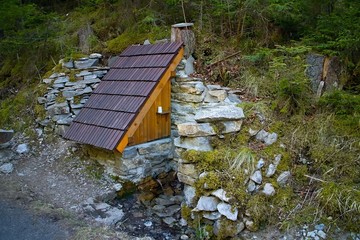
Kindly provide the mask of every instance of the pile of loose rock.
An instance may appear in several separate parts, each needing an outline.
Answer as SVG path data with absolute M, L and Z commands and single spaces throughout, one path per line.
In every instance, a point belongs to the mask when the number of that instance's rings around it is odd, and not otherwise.
M 182 153 L 187 150 L 204 151 L 213 151 L 211 143 L 214 138 L 223 139 L 225 134 L 240 132 L 244 117 L 243 111 L 238 105 L 241 101 L 238 91 L 216 85 L 205 85 L 201 79 L 187 76 L 183 69 L 185 61 L 178 68 L 177 76 L 172 83 L 173 98 L 172 103 L 172 117 L 175 152 L 175 159 L 178 164 L 178 180 L 184 184 L 184 204 L 191 209 L 191 215 L 193 219 L 200 217 L 203 221 L 212 226 L 214 235 L 225 237 L 234 237 L 244 229 L 253 231 L 257 228 L 250 214 L 243 209 L 237 209 L 232 204 L 232 196 L 223 189 L 210 190 L 204 183 L 204 189 L 207 194 L 202 196 L 196 196 L 195 183 L 208 175 L 208 172 L 198 172 L 196 163 L 182 159 Z M 246 184 L 246 191 L 249 196 L 260 194 L 271 197 L 277 193 L 272 183 L 262 180 L 274 177 L 282 158 L 282 154 L 277 154 L 272 161 L 262 159 L 256 160 L 254 171 L 250 172 Z M 278 134 L 268 132 L 263 129 L 255 130 L 249 128 L 248 134 L 259 143 L 268 146 L 275 144 L 278 138 Z M 287 184 L 291 176 L 289 170 L 276 175 L 277 185 L 282 187 Z M 261 123 L 265 120 L 260 112 L 258 116 Z
M 2 143 L 0 145 L 0 173 L 5 174 L 9 174 L 13 172 L 14 170 L 14 162 L 20 158 L 18 157 L 22 154 L 26 154 L 30 152 L 30 148 L 29 148 L 28 144 L 24 143 L 20 144 L 17 145 L 12 139 L 14 135 L 14 131 L 12 130 L 6 130 L 0 129 L 0 139 Z
M 87 58 L 82 58 L 77 61 L 70 61 L 68 62 L 60 61 L 63 67 L 64 72 L 58 73 L 54 73 L 43 81 L 47 86 L 47 93 L 42 97 L 38 97 L 38 103 L 44 105 L 46 112 L 46 118 L 39 121 L 42 126 L 48 126 L 51 122 L 55 125 L 54 129 L 58 134 L 62 135 L 66 129 L 66 128 L 80 111 L 92 92 L 97 86 L 103 76 L 108 72 L 109 68 L 105 67 L 99 66 L 99 61 L 102 57 L 101 54 L 92 54 Z

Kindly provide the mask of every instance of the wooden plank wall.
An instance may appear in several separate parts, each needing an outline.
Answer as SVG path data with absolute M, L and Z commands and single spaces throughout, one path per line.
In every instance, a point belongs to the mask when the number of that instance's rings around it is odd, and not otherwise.
M 133 136 L 129 136 L 129 146 L 138 144 L 170 136 L 171 132 L 171 115 L 170 117 L 171 109 L 171 83 L 170 79 L 169 79 L 161 92 L 151 107 L 136 131 Z M 163 114 L 157 114 L 158 106 L 161 106 L 163 110 Z

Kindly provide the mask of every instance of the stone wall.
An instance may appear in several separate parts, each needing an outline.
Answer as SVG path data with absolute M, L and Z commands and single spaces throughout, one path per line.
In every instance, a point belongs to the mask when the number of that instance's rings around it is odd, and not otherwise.
M 80 111 L 92 92 L 97 86 L 103 76 L 108 72 L 109 68 L 99 65 L 99 60 L 103 57 L 99 54 L 92 54 L 87 58 L 83 58 L 77 61 L 67 61 L 69 62 L 60 61 L 62 68 L 60 73 L 55 72 L 47 78 L 42 80 L 45 85 L 46 83 L 47 91 L 43 97 L 38 97 L 38 103 L 43 105 L 46 111 L 46 118 L 40 120 L 39 124 L 45 127 L 52 127 L 57 134 L 62 135 L 63 134 L 72 121 Z

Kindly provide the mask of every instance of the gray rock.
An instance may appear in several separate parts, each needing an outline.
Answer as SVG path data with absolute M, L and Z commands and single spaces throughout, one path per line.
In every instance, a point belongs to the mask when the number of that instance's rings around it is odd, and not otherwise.
M 16 152 L 20 154 L 24 154 L 29 152 L 30 150 L 28 145 L 24 143 L 25 144 L 19 144 L 17 147 Z
M 212 149 L 209 138 L 205 137 L 197 137 L 189 138 L 183 137 L 179 137 L 174 139 L 174 145 L 177 147 L 194 150 L 199 151 L 211 151 Z
M 67 102 L 62 102 L 64 103 L 58 103 L 51 106 L 46 109 L 49 115 L 49 116 L 53 117 L 53 116 L 62 114 L 66 114 L 70 113 L 70 109 Z
M 71 60 L 67 62 L 62 62 L 62 66 L 66 68 L 70 69 L 74 68 L 74 62 Z
M 275 190 L 271 183 L 267 183 L 264 185 L 264 189 L 261 191 L 267 196 L 273 196 L 275 194 Z
M 209 84 L 208 86 L 207 84 L 207 87 L 210 91 L 215 90 L 219 90 L 223 88 L 219 85 L 213 85 Z
M 247 219 L 246 218 L 245 223 L 246 229 L 253 232 L 257 230 L 257 228 L 254 222 L 254 221 Z
M 305 72 L 306 72 L 306 74 L 310 79 L 312 88 L 315 93 L 322 78 L 323 72 L 323 66 L 325 58 L 323 55 L 313 54 L 309 54 L 306 59 L 306 61 L 308 65 Z
M 189 176 L 183 174 L 179 172 L 178 171 L 177 175 L 179 182 L 189 185 L 194 186 L 196 179 Z
M 146 39 L 143 44 L 144 45 L 150 45 L 151 44 L 149 40 L 150 39 Z
M 207 93 L 207 95 L 204 101 L 207 102 L 220 102 L 225 100 L 227 96 L 227 94 L 225 90 L 219 89 L 221 90 L 209 90 Z M 207 101 L 207 97 L 208 99 L 210 101 Z
M 75 68 L 80 69 L 84 69 L 91 68 L 98 65 L 99 61 L 98 59 L 86 59 L 88 60 L 80 61 L 74 61 Z
M 70 105 L 71 109 L 80 109 L 85 105 L 80 103 L 81 104 L 75 104 L 71 103 Z
M 269 134 L 264 140 L 264 142 L 266 145 L 270 145 L 276 142 L 278 137 L 279 136 L 275 133 L 273 133 Z
M 56 122 L 58 125 L 70 125 L 72 123 L 73 119 L 71 115 L 66 115 L 68 116 L 64 115 L 66 116 L 62 115 L 57 115 L 60 116 L 61 116 Z M 63 116 L 64 116 L 65 117 L 61 117 Z
M 228 202 L 230 201 L 230 198 L 226 196 L 226 191 L 225 191 L 222 189 L 218 189 L 214 191 L 210 194 L 220 199 L 221 201 Z
M 256 135 L 256 139 L 261 141 L 265 143 L 266 145 L 270 145 L 276 142 L 277 140 L 277 134 L 275 133 L 269 133 L 263 129 L 259 131 Z
M 239 96 L 235 94 L 229 93 L 227 97 L 228 98 L 224 100 L 227 102 L 226 100 L 228 100 L 229 103 L 233 103 L 238 104 L 242 102 Z
M 47 102 L 45 101 L 47 101 L 45 97 L 38 97 L 37 100 L 39 104 L 43 104 Z
M 188 164 L 180 163 L 178 167 L 178 172 L 180 172 L 180 173 L 188 176 L 195 179 L 198 177 L 198 173 L 196 169 L 194 164 Z
M 0 172 L 4 173 L 5 174 L 9 174 L 13 172 L 14 168 L 13 164 L 11 163 L 6 163 L 0 166 Z
M 88 93 L 92 93 L 92 91 L 93 91 L 91 87 L 87 87 L 82 91 L 81 92 L 79 95 L 87 94 Z
M 262 182 L 262 178 L 261 171 L 258 170 L 254 172 L 250 177 L 251 180 L 258 184 L 261 184 Z
M 98 222 L 108 226 L 113 226 L 118 222 L 122 220 L 125 215 L 122 210 L 118 209 L 119 208 L 112 207 L 112 208 L 103 213 L 103 214 L 95 219 Z
M 203 213 L 203 217 L 210 220 L 216 220 L 220 218 L 222 216 L 221 213 L 220 213 L 216 211 L 217 212 L 205 212 Z
M 217 209 L 217 205 L 219 204 L 219 200 L 218 199 L 214 197 L 210 197 L 202 196 L 199 200 L 195 209 L 192 210 L 195 211 L 216 211 Z
M 65 83 L 69 81 L 69 77 L 65 76 L 63 77 L 58 77 L 54 82 L 54 84 L 60 84 Z
M 189 82 L 179 83 L 175 82 L 172 87 L 172 92 L 177 93 L 184 93 L 194 95 L 199 95 L 203 94 L 206 88 L 202 81 L 197 81 L 199 82 Z
M 268 167 L 266 174 L 266 177 L 270 177 L 274 175 L 276 171 L 276 166 L 274 164 L 270 164 Z
M 185 201 L 186 205 L 192 207 L 193 207 L 195 198 L 196 196 L 196 191 L 194 187 L 193 186 L 185 185 L 184 187 L 183 194 L 184 192 Z
M 81 82 L 88 85 L 90 84 L 94 84 L 102 82 L 101 81 L 100 79 L 96 77 L 94 78 L 87 78 L 88 76 L 83 77 L 86 78 Z M 95 75 L 89 75 L 92 76 L 97 76 Z
M 61 136 L 63 136 L 65 133 L 68 127 L 67 125 L 59 125 L 55 127 L 55 133 Z
M 324 230 L 325 226 L 325 225 L 321 223 L 322 224 L 315 225 L 315 229 L 319 231 L 322 230 L 320 231 Z
M 102 54 L 98 53 L 93 53 L 89 55 L 89 58 L 92 59 L 101 59 L 102 58 Z
M 262 168 L 265 164 L 265 162 L 262 157 L 258 162 L 256 166 L 256 170 L 257 168 L 258 170 Z
M 117 183 L 113 185 L 113 189 L 117 192 L 121 190 L 123 187 L 123 185 L 119 183 Z
M 278 184 L 281 186 L 285 186 L 291 176 L 291 175 L 290 171 L 284 171 L 286 172 L 282 172 L 277 179 Z
M 64 83 L 59 83 L 57 84 L 53 84 L 52 87 L 56 89 L 61 89 L 65 87 Z
M 46 84 L 51 84 L 53 81 L 53 79 L 47 78 L 48 79 L 43 79 L 42 82 Z
M 89 75 L 93 74 L 92 73 L 86 70 L 84 70 L 79 73 L 74 76 L 78 77 L 83 77 Z
M 275 156 L 274 163 L 275 166 L 278 166 L 281 160 L 282 156 L 283 155 L 279 154 Z
M 167 223 L 165 224 L 170 225 L 174 223 L 175 221 L 176 223 L 176 219 L 172 217 L 167 217 L 162 219 L 164 223 Z
M 75 91 L 71 90 L 65 90 L 67 91 L 63 91 L 62 94 L 65 98 L 72 98 L 72 97 L 80 95 L 80 92 Z
M 183 218 L 181 218 L 179 222 L 180 226 L 183 226 L 184 227 L 188 225 L 187 221 Z
M 247 190 L 250 194 L 251 193 L 256 190 L 256 185 L 251 179 L 248 184 Z
M 232 133 L 240 131 L 242 126 L 242 120 L 237 120 L 239 121 L 226 121 L 219 123 L 222 124 L 224 126 L 224 130 L 221 131 L 222 134 Z
M 213 135 L 216 135 L 216 133 L 213 128 L 209 123 L 203 123 L 187 122 L 189 123 L 185 123 L 179 124 L 177 126 L 178 130 L 178 134 L 181 136 L 196 137 L 201 137 Z
M 173 99 L 183 102 L 192 103 L 200 103 L 204 100 L 205 96 L 205 92 L 200 95 L 197 95 L 185 93 L 172 93 Z
M 205 122 L 224 121 L 239 120 L 245 118 L 242 108 L 237 107 L 232 105 L 224 106 L 220 106 L 208 108 L 204 108 L 197 112 L 195 116 L 195 120 L 198 122 Z
M 186 59 L 185 68 L 185 73 L 188 75 L 192 74 L 193 72 L 194 74 L 194 63 L 195 59 L 192 56 L 191 54 L 190 57 Z
M 153 226 L 153 225 L 152 221 L 145 221 L 144 224 L 145 227 L 149 227 Z
M 172 139 L 170 138 L 166 138 L 162 139 L 150 142 L 137 145 L 136 146 L 140 155 L 147 155 L 153 153 L 163 153 L 171 150 L 173 145 L 172 143 Z
M 122 154 L 122 158 L 124 158 L 129 159 L 134 158 L 138 155 L 137 148 L 138 147 L 133 146 L 135 147 L 126 147 L 123 152 Z
M 324 231 L 320 230 L 317 232 L 317 235 L 323 239 L 326 239 L 326 233 Z
M 8 162 L 12 160 L 15 156 L 15 154 L 12 150 L 8 149 L 1 149 L 0 152 L 0 163 Z
M 218 209 L 219 213 L 226 217 L 226 218 L 230 220 L 235 221 L 237 220 L 238 212 L 237 208 L 234 209 L 233 210 L 231 205 L 226 203 L 219 203 L 217 206 L 217 211 Z
M 184 234 L 180 236 L 180 239 L 182 240 L 186 240 L 190 239 L 188 235 Z

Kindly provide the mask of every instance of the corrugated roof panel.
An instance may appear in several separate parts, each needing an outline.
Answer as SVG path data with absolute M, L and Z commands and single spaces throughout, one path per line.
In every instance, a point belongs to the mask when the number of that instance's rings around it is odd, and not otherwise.
M 155 82 L 147 82 L 133 81 L 135 82 L 129 81 L 107 81 L 107 83 L 105 84 L 99 84 L 99 86 L 94 90 L 93 94 L 103 94 L 120 95 L 129 96 L 127 95 L 136 96 L 148 96 L 150 92 L 154 87 L 157 83 Z
M 110 69 L 110 71 L 105 76 L 102 80 L 103 81 L 115 81 L 113 80 L 119 81 L 123 80 L 142 81 L 146 80 L 151 81 L 157 81 L 165 71 L 167 69 L 165 68 L 133 68 L 131 69 Z
M 89 108 L 107 110 L 114 111 L 129 112 L 134 113 L 138 110 L 138 106 L 146 100 L 146 98 L 145 97 L 133 96 L 111 95 L 93 94 L 89 100 L 87 102 L 86 107 Z
M 165 44 L 131 46 L 126 49 L 104 77 L 87 102 L 64 135 L 65 138 L 80 142 L 111 150 L 115 149 L 117 145 L 143 105 L 182 46 L 182 43 L 163 43 Z

